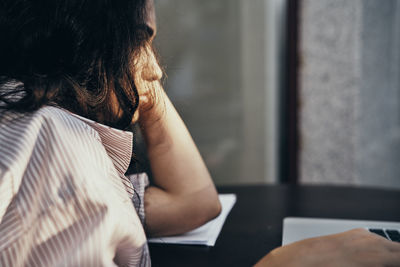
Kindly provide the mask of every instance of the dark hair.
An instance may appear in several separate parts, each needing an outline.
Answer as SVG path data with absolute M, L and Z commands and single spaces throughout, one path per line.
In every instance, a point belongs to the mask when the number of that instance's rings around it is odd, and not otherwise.
M 0 94 L 1 108 L 23 111 L 33 111 L 45 105 L 56 105 L 67 109 L 78 114 L 114 127 L 124 128 L 131 123 L 132 117 L 138 106 L 139 96 L 134 83 L 135 59 L 143 46 L 148 42 L 153 30 L 146 23 L 146 0 L 0 0 L 0 88 L 15 82 L 13 89 L 4 91 Z M 123 114 L 122 118 L 112 112 L 111 99 L 114 92 Z

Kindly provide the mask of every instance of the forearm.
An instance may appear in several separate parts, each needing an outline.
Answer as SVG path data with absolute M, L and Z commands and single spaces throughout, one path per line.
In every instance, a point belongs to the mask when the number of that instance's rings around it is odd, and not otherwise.
M 209 173 L 186 127 L 170 101 L 162 90 L 159 97 L 161 102 L 155 109 L 153 114 L 141 114 L 140 123 L 144 136 L 155 184 L 167 192 L 176 194 L 187 193 L 198 190 L 213 183 L 212 182 Z
M 204 223 L 217 215 L 220 210 L 220 206 L 214 185 L 207 169 L 186 127 L 170 101 L 163 91 L 160 91 L 160 103 L 152 109 L 140 115 L 140 124 L 145 138 L 155 186 L 148 189 L 145 194 L 146 223 L 147 231 L 152 235 L 161 235 L 182 233 L 192 229 Z
M 151 236 L 163 236 L 181 234 L 200 226 L 219 214 L 220 208 L 218 200 L 215 196 L 215 190 L 212 186 L 191 194 L 183 196 L 176 196 L 168 193 L 157 187 L 152 186 L 147 189 L 145 195 L 146 223 L 146 231 Z

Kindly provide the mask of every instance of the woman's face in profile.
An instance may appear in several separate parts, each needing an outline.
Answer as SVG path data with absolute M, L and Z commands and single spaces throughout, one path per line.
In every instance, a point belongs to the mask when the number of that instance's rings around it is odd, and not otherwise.
M 139 93 L 140 99 L 139 105 L 143 107 L 144 105 L 148 104 L 149 100 L 160 88 L 160 81 L 162 77 L 163 73 L 158 62 L 150 43 L 143 47 L 141 52 L 136 61 L 135 66 L 136 71 L 135 76 L 135 84 Z
M 132 123 L 135 123 L 139 117 L 139 110 L 153 105 L 151 100 L 157 90 L 161 89 L 160 81 L 162 77 L 163 73 L 160 67 L 157 59 L 152 48 L 152 43 L 156 35 L 157 30 L 156 26 L 156 22 L 154 4 L 153 0 L 147 0 L 146 2 L 147 16 L 146 23 L 149 29 L 151 35 L 150 38 L 140 50 L 133 63 L 135 74 L 134 72 L 135 85 L 139 94 L 140 101 L 139 106 L 132 119 Z M 112 97 L 114 104 L 114 110 L 118 115 L 122 117 L 122 111 L 119 107 L 119 105 L 116 97 L 114 93 Z
M 142 48 L 134 62 L 135 70 L 134 77 L 135 81 L 135 85 L 139 94 L 140 101 L 139 106 L 134 115 L 132 119 L 132 124 L 138 120 L 139 116 L 139 110 L 142 109 L 147 110 L 152 104 L 152 97 L 156 94 L 157 90 L 161 90 L 161 85 L 160 81 L 162 77 L 163 73 L 155 55 L 151 46 L 151 41 Z M 119 115 L 117 116 L 122 118 L 122 111 L 119 107 L 119 104 L 116 97 L 114 93 L 112 94 L 113 108 L 114 112 Z

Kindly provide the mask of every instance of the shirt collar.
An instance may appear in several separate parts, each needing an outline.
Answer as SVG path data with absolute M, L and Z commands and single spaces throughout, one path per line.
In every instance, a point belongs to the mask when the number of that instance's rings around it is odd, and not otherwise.
M 133 143 L 133 134 L 130 132 L 124 131 L 114 128 L 105 125 L 67 111 L 72 115 L 76 117 L 87 124 L 96 131 L 98 132 L 99 136 L 104 147 L 107 153 L 111 159 L 116 169 L 120 175 L 124 175 L 128 169 L 131 159 L 132 155 Z

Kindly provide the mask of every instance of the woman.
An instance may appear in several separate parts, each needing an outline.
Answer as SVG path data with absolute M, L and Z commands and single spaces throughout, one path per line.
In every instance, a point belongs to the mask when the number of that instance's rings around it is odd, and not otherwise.
M 40 2 L 31 0 L 2 0 L 0 4 L 0 75 L 1 79 L 0 148 L 0 266 L 52 266 L 56 265 L 77 266 L 149 266 L 150 262 L 144 231 L 153 236 L 183 233 L 200 225 L 216 216 L 220 211 L 217 193 L 207 170 L 186 128 L 160 85 L 161 71 L 151 46 L 156 32 L 152 2 L 143 0 L 49 0 Z M 398 262 L 399 246 L 361 230 L 334 236 L 307 240 L 274 250 L 259 262 L 258 266 L 316 266 L 335 264 L 331 266 L 361 266 L 371 262 L 378 266 L 384 265 L 386 257 L 395 266 Z M 132 134 L 117 129 L 124 129 L 136 122 L 140 124 L 146 143 L 155 183 L 147 188 L 146 176 L 125 177 L 125 173 L 131 159 Z
M 193 229 L 218 215 L 220 208 L 217 194 L 209 174 L 185 126 L 160 86 L 161 71 L 151 47 L 156 29 L 151 15 L 152 3 L 141 0 L 67 0 L 30 1 L 24 0 L 5 0 L 0 2 L 0 75 L 1 79 L 0 152 L 0 266 L 110 266 L 116 264 L 123 266 L 148 266 L 150 262 L 142 222 L 147 233 L 152 236 L 178 234 Z M 132 156 L 132 134 L 115 129 L 124 129 L 139 122 L 145 138 L 155 184 L 146 188 L 146 176 L 133 176 L 130 180 L 124 175 Z

